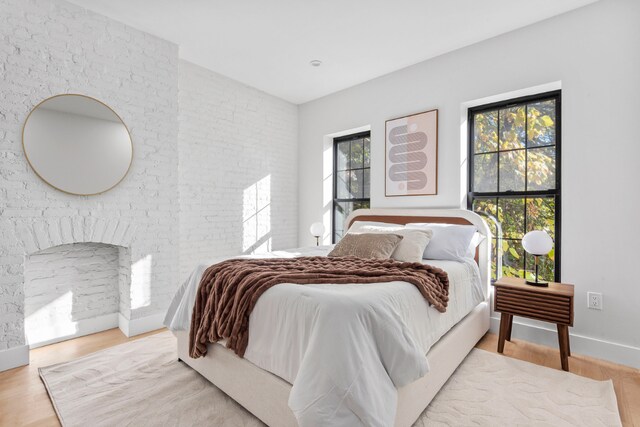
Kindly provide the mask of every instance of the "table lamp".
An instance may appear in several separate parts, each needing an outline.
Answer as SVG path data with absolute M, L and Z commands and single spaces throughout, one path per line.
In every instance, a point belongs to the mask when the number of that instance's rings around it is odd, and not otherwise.
M 316 222 L 311 225 L 309 230 L 310 230 L 311 235 L 315 237 L 316 239 L 316 245 L 319 246 L 319 241 L 320 237 L 324 235 L 325 229 L 325 228 L 322 222 Z
M 539 262 L 538 257 L 546 255 L 550 252 L 553 246 L 553 240 L 546 231 L 540 230 L 536 230 L 526 233 L 522 240 L 522 244 L 525 251 L 533 255 L 535 259 L 535 281 L 526 280 L 527 284 L 535 286 L 547 287 L 549 282 L 543 282 L 539 281 L 538 274 Z

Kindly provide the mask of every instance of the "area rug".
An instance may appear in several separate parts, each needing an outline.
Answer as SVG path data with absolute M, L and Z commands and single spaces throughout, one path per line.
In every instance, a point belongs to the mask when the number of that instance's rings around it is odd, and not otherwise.
M 259 420 L 189 367 L 177 360 L 175 339 L 169 331 L 104 350 L 73 361 L 42 368 L 40 374 L 63 426 L 213 426 L 264 426 Z M 612 382 L 592 380 L 568 373 L 539 366 L 474 348 L 417 421 L 415 426 L 505 426 L 528 425 L 577 426 L 621 426 Z

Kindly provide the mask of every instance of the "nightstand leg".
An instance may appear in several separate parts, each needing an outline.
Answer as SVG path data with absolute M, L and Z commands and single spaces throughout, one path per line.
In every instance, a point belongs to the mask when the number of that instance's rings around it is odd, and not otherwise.
M 509 315 L 508 329 L 507 330 L 506 341 L 511 341 L 512 329 L 513 319 L 513 315 Z
M 498 353 L 503 353 L 505 341 L 512 316 L 506 313 L 501 313 L 500 327 L 498 345 L 498 350 L 497 348 Z
M 568 363 L 569 349 L 569 344 L 568 325 L 562 325 L 558 324 L 557 326 L 560 351 L 561 363 L 563 371 L 569 371 Z

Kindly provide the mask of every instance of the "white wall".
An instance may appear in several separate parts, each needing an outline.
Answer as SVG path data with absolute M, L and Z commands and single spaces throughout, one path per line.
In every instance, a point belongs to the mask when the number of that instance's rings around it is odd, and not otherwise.
M 179 85 L 180 241 L 181 264 L 180 269 L 181 279 L 185 279 L 194 266 L 219 256 L 293 247 L 297 244 L 297 106 L 190 63 L 181 61 Z
M 96 241 L 105 234 L 117 234 L 113 228 L 117 223 L 129 225 L 128 232 L 136 243 L 131 246 L 129 263 L 135 265 L 142 260 L 149 260 L 148 278 L 138 275 L 121 299 L 121 313 L 126 320 L 139 319 L 163 313 L 178 283 L 178 210 L 177 135 L 178 49 L 175 45 L 63 1 L 53 0 L 0 0 L 0 73 L 1 77 L 0 110 L 0 350 L 24 345 L 24 255 L 33 252 L 23 230 L 35 228 L 39 249 L 79 240 Z M 23 152 L 21 135 L 23 123 L 31 109 L 43 99 L 62 93 L 79 93 L 94 97 L 108 104 L 121 116 L 131 133 L 134 146 L 134 157 L 130 173 L 117 187 L 101 195 L 86 197 L 62 193 L 40 180 L 28 165 Z M 148 287 L 149 298 L 144 305 L 134 306 L 133 299 L 143 285 Z M 69 239 L 71 221 L 81 234 Z
M 28 362 L 24 331 L 25 311 L 25 256 L 58 245 L 79 242 L 107 243 L 118 247 L 119 325 L 129 335 L 158 327 L 174 291 L 196 263 L 221 255 L 295 246 L 297 239 L 297 106 L 191 64 L 179 62 L 177 46 L 61 0 L 0 0 L 0 70 L 3 76 L 0 97 L 0 321 L 0 371 Z M 112 190 L 97 196 L 73 196 L 53 189 L 39 179 L 27 163 L 22 149 L 21 129 L 28 112 L 43 99 L 63 92 L 90 95 L 113 107 L 131 131 L 134 149 L 132 167 L 125 179 Z M 75 260 L 68 256 L 56 260 L 56 271 Z M 91 312 L 93 321 L 114 314 Z M 95 261 L 104 261 L 104 254 L 94 254 Z
M 326 135 L 370 125 L 372 137 L 372 207 L 465 207 L 467 145 L 460 142 L 466 119 L 464 104 L 480 99 L 559 81 L 562 88 L 562 280 L 576 285 L 575 326 L 572 331 L 572 350 L 640 366 L 640 336 L 636 325 L 640 324 L 640 285 L 636 268 L 640 230 L 637 223 L 640 195 L 636 187 L 640 180 L 638 126 L 640 104 L 640 2 L 629 0 L 602 0 L 594 4 L 542 22 L 433 59 L 300 106 L 299 191 L 299 245 L 312 244 L 313 240 L 308 231 L 308 225 L 326 215 L 331 206 L 323 196 L 323 182 L 328 176 L 323 164 Z M 433 108 L 439 108 L 439 160 L 438 195 L 429 197 L 384 198 L 384 120 Z M 514 334 L 550 344 L 556 336 L 543 330 L 516 326 Z M 604 311 L 586 309 L 586 291 L 602 292 L 604 296 Z M 523 325 L 548 326 L 518 319 Z

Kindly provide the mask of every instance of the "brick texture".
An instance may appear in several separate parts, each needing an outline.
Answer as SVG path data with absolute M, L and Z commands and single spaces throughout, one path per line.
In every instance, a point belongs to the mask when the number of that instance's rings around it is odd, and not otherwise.
M 214 257 L 296 246 L 297 240 L 297 106 L 178 59 L 178 46 L 61 0 L 0 0 L 0 351 L 24 344 L 25 315 L 59 291 L 42 289 L 58 280 L 43 270 L 72 271 L 74 296 L 70 301 L 82 316 L 97 316 L 115 308 L 128 320 L 164 312 L 173 294 L 193 266 Z M 61 93 L 79 93 L 97 98 L 112 107 L 121 116 L 131 132 L 135 151 L 132 167 L 125 179 L 115 188 L 98 196 L 75 196 L 56 191 L 38 178 L 25 160 L 21 139 L 22 124 L 30 110 L 42 100 Z M 108 261 L 108 267 L 80 269 L 71 265 L 81 257 L 91 266 Z M 43 276 L 27 292 L 25 305 L 25 287 L 34 273 Z M 61 297 L 58 309 L 63 310 L 68 301 Z M 89 246 L 72 244 L 89 241 Z M 117 279 L 117 300 L 113 288 Z
M 297 106 L 190 63 L 181 60 L 179 86 L 179 142 L 180 242 L 181 278 L 185 278 L 194 266 L 218 256 L 294 247 L 297 243 Z
M 64 243 L 83 242 L 104 242 L 107 233 L 109 242 L 126 240 L 129 264 L 151 255 L 150 280 L 152 284 L 150 299 L 146 306 L 130 310 L 130 290 L 125 287 L 120 310 L 126 318 L 138 318 L 165 310 L 178 282 L 178 164 L 177 135 L 178 51 L 177 46 L 71 4 L 55 0 L 0 0 L 0 76 L 2 88 L 0 92 L 0 263 L 0 350 L 24 344 L 25 299 L 23 281 L 25 255 Z M 128 175 L 116 188 L 101 195 L 85 197 L 66 194 L 52 188 L 38 178 L 25 161 L 21 139 L 22 125 L 29 111 L 43 99 L 62 93 L 80 93 L 97 98 L 109 105 L 121 116 L 131 132 L 134 145 L 134 159 Z
M 24 272 L 25 282 L 25 299 L 26 335 L 31 338 L 43 333 L 48 334 L 45 338 L 55 338 L 60 327 L 84 320 L 119 312 L 119 250 L 117 246 L 94 243 L 77 243 L 56 246 L 27 256 Z

